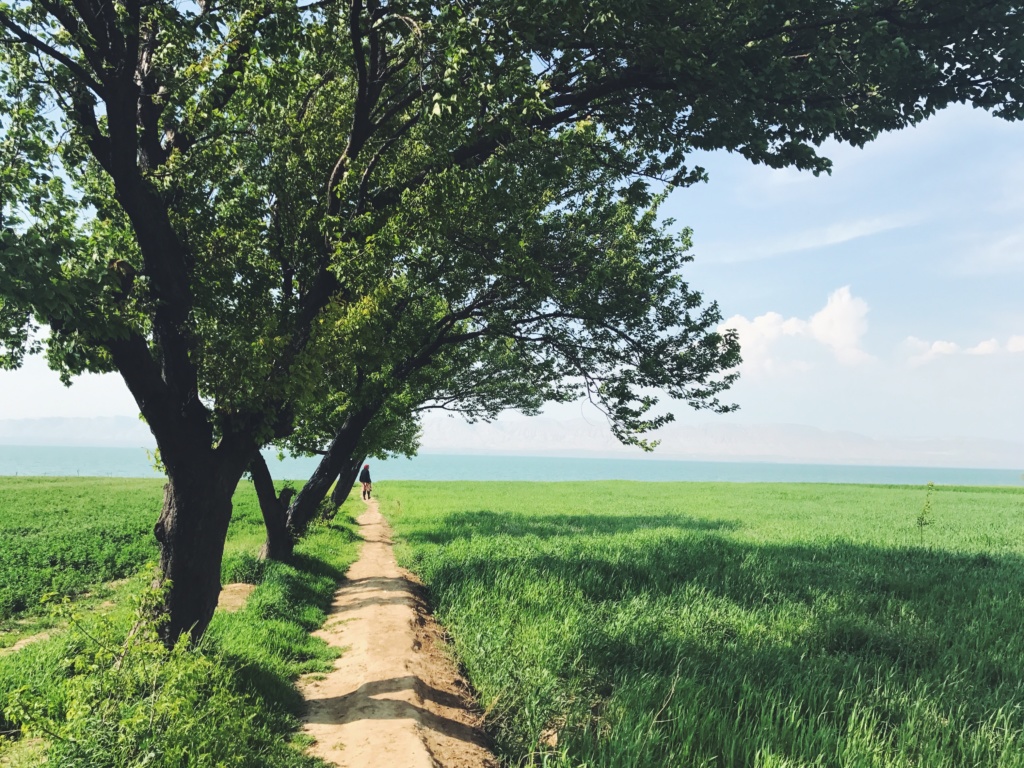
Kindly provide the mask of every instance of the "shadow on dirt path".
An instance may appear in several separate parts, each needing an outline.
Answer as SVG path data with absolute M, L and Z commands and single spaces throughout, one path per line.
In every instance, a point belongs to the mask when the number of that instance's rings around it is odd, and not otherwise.
M 308 705 L 303 731 L 317 740 L 308 751 L 336 765 L 352 768 L 377 765 L 401 768 L 496 768 L 498 761 L 488 750 L 479 715 L 473 711 L 467 682 L 443 651 L 443 639 L 422 598 L 415 577 L 397 566 L 387 523 L 379 513 L 376 500 L 370 500 L 358 521 L 365 544 L 335 595 L 328 619 L 316 635 L 344 652 L 330 673 L 317 679 L 314 675 L 300 682 L 299 688 Z

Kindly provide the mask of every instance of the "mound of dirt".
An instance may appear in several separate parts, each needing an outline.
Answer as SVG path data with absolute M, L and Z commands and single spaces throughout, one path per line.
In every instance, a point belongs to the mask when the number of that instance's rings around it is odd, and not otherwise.
M 223 586 L 219 596 L 217 608 L 228 612 L 235 612 L 243 608 L 248 598 L 256 588 L 255 585 L 244 583 L 232 583 Z

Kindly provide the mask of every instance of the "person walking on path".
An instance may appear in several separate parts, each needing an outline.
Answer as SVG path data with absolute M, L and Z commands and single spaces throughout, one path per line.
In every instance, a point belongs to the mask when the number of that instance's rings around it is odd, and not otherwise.
M 371 498 L 372 483 L 368 464 L 366 464 L 360 472 L 359 479 L 362 484 L 362 499 L 367 500 Z

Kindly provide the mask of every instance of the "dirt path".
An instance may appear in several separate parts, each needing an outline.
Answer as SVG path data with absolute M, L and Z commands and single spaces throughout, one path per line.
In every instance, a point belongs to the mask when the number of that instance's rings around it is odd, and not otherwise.
M 358 521 L 365 545 L 337 592 L 325 626 L 315 634 L 344 652 L 326 678 L 302 680 L 299 687 L 309 706 L 303 730 L 317 741 L 308 751 L 332 763 L 349 768 L 384 766 L 391 768 L 496 768 L 498 762 L 485 746 L 486 740 L 479 728 L 480 721 L 468 701 L 468 684 L 444 652 L 441 633 L 426 608 L 413 577 L 396 565 L 388 526 L 372 500 Z
M 49 631 L 44 631 L 33 635 L 25 637 L 5 648 L 0 648 L 0 656 L 14 653 L 35 642 L 46 640 L 52 635 Z
M 242 609 L 249 597 L 256 588 L 255 585 L 244 583 L 232 583 L 223 586 L 219 595 L 217 608 L 229 612 L 236 612 Z

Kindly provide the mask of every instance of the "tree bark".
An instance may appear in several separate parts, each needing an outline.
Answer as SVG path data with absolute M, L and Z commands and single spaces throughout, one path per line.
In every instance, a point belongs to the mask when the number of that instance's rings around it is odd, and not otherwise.
M 213 616 L 221 588 L 220 574 L 225 540 L 232 511 L 232 495 L 244 469 L 244 463 L 237 469 L 212 462 L 190 461 L 169 467 L 163 507 L 154 532 L 160 544 L 161 582 L 165 589 L 165 601 L 168 617 L 161 630 L 161 637 L 169 647 L 182 635 L 188 632 L 194 642 L 201 637 Z
M 270 472 L 263 455 L 257 451 L 249 466 L 266 528 L 266 540 L 258 555 L 262 559 L 285 561 L 291 557 L 294 542 L 287 526 L 287 512 L 290 501 L 294 493 L 294 488 L 285 488 L 278 497 Z
M 376 411 L 374 407 L 364 407 L 347 416 L 331 443 L 320 463 L 294 500 L 288 511 L 288 527 L 293 537 L 298 537 L 303 533 L 315 514 L 320 503 L 326 498 L 331 486 L 344 470 L 351 465 L 353 455 L 365 429 Z
M 362 458 L 351 461 L 349 466 L 343 470 L 340 474 L 331 497 L 332 502 L 336 507 L 340 507 L 347 498 L 354 484 L 366 457 L 364 455 Z

